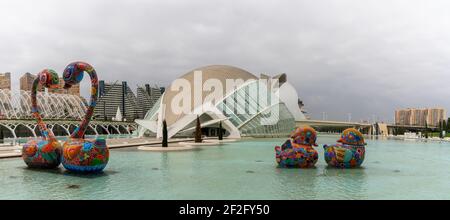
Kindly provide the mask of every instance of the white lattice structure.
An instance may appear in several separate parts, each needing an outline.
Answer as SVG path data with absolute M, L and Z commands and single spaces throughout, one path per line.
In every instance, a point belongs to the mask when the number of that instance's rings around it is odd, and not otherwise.
M 7 138 L 32 137 L 36 137 L 40 136 L 38 128 L 36 124 L 33 120 L 0 120 L 0 129 L 3 129 L 4 135 Z M 127 134 L 132 135 L 131 131 L 137 129 L 137 125 L 135 123 L 125 122 L 97 121 L 91 121 L 87 129 L 86 134 L 89 135 L 100 135 Z M 57 136 L 69 136 L 79 124 L 79 121 L 48 120 L 47 119 L 46 123 L 49 129 Z
M 46 120 L 48 128 L 58 136 L 69 136 L 79 124 L 86 112 L 86 101 L 81 97 L 68 94 L 62 94 L 39 92 L 37 97 L 39 109 L 42 117 Z M 31 137 L 38 137 L 40 134 L 35 121 L 31 113 L 31 92 L 27 91 L 22 91 L 15 93 L 8 90 L 0 90 L 0 128 L 2 135 L 8 138 Z M 127 134 L 131 134 L 131 130 L 137 129 L 137 125 L 133 122 L 94 121 L 90 123 L 87 132 L 88 135 L 98 135 Z
M 86 110 L 85 102 L 81 97 L 73 95 L 39 92 L 37 97 L 39 108 L 43 118 L 50 119 L 67 119 L 78 120 L 82 119 Z M 14 93 L 9 90 L 0 90 L 0 117 L 3 119 L 8 119 L 12 120 L 17 119 L 32 119 L 31 110 L 31 92 L 22 90 L 18 93 Z

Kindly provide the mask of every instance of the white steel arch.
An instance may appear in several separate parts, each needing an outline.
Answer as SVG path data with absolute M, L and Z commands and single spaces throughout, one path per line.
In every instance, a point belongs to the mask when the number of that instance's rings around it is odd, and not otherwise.
M 81 120 L 85 113 L 86 107 L 81 97 L 68 94 L 60 94 L 43 92 L 39 92 L 37 95 L 39 109 L 43 117 L 47 119 L 62 119 Z M 18 93 L 14 93 L 9 90 L 4 89 L 0 89 L 0 119 L 28 119 L 32 118 L 31 113 L 32 112 L 31 105 L 31 95 L 30 91 L 21 91 Z

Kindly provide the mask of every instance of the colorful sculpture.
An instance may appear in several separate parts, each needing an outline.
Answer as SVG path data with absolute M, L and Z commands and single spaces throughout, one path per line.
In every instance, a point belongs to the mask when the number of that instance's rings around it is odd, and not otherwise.
M 46 124 L 44 123 L 38 108 L 37 99 L 37 92 L 39 85 L 48 88 L 57 88 L 59 85 L 59 79 L 58 75 L 54 70 L 46 69 L 39 73 L 33 83 L 31 92 L 32 112 L 33 117 L 37 120 L 38 127 L 42 136 L 42 140 L 31 140 L 24 145 L 22 149 L 22 158 L 29 168 L 46 168 L 50 169 L 58 167 L 60 165 L 61 161 L 62 150 L 61 145 L 57 140 L 51 130 L 48 129 Z
M 62 161 L 63 165 L 67 170 L 77 172 L 101 172 L 106 166 L 109 159 L 109 151 L 105 139 L 99 138 L 92 142 L 84 139 L 85 133 L 94 111 L 97 102 L 98 92 L 98 78 L 95 69 L 89 64 L 82 62 L 75 62 L 68 65 L 64 71 L 63 76 L 65 83 L 64 88 L 68 89 L 72 86 L 80 83 L 84 76 L 84 72 L 88 73 L 91 79 L 91 91 L 90 104 L 87 109 L 86 115 L 81 123 L 71 135 L 68 141 L 63 144 L 63 159 Z
M 303 127 L 301 128 L 297 128 L 291 135 L 291 140 L 287 140 L 281 147 L 277 146 L 275 149 L 276 155 L 276 160 L 280 167 L 291 168 L 310 168 L 314 167 L 318 160 L 318 152 L 313 147 L 316 146 L 317 132 L 313 128 L 309 127 Z
M 344 131 L 342 135 L 337 144 L 328 146 L 329 145 L 324 145 L 325 153 L 325 159 L 328 165 L 333 167 L 342 168 L 353 168 L 361 166 L 364 160 L 365 156 L 365 146 L 366 144 L 363 135 L 357 130 L 352 128 Z

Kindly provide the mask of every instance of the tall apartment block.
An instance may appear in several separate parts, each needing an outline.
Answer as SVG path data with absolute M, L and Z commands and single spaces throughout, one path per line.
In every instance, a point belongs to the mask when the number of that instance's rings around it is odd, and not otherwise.
M 6 89 L 11 90 L 11 73 L 7 72 L 5 73 L 0 73 L 0 89 Z
M 20 78 L 20 90 L 29 91 L 33 90 L 32 89 L 32 86 L 34 81 L 37 77 L 37 76 L 27 72 L 21 77 Z
M 422 126 L 426 125 L 431 126 L 439 126 L 439 123 L 443 120 L 447 120 L 447 113 L 445 109 L 441 108 L 433 108 L 421 109 L 409 108 L 407 109 L 396 110 L 395 115 L 395 121 L 396 125 L 401 125 Z

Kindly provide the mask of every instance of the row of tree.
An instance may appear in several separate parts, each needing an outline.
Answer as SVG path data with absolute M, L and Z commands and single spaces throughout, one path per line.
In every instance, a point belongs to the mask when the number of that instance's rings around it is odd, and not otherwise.
M 448 120 L 441 120 L 439 123 L 438 128 L 439 136 L 441 139 L 445 138 L 446 134 L 450 132 L 450 118 L 446 119 Z M 429 134 L 430 130 L 426 121 L 425 122 L 425 129 L 424 134 L 425 138 L 429 138 Z
M 200 120 L 201 119 L 197 116 L 196 124 L 196 128 L 194 134 L 195 143 L 201 143 L 203 142 L 202 135 L 202 131 Z M 168 136 L 167 123 L 165 119 L 163 122 L 163 134 L 162 147 L 168 147 Z M 223 132 L 222 123 L 220 120 L 219 125 L 219 129 L 218 140 L 223 140 Z
M 447 121 L 445 120 L 441 120 L 439 123 L 439 129 L 440 137 L 441 139 L 445 137 L 446 133 L 449 133 L 450 129 L 450 117 Z

